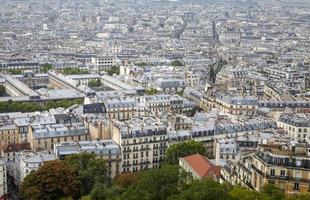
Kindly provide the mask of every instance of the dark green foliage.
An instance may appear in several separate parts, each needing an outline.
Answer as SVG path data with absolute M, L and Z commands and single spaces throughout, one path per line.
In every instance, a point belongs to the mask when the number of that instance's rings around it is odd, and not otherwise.
M 73 105 L 82 103 L 82 100 L 76 99 L 78 100 L 66 100 L 50 101 L 43 105 L 39 103 L 35 102 L 15 102 L 11 100 L 10 100 L 6 102 L 0 102 L 0 112 L 26 112 L 43 111 L 48 110 L 52 108 L 56 108 L 60 107 L 67 108 Z
M 113 66 L 109 69 L 105 71 L 111 76 L 114 74 L 117 74 L 117 76 L 120 72 L 120 67 L 118 66 Z
M 202 181 L 195 181 L 191 183 L 187 189 L 185 189 L 178 194 L 170 197 L 169 200 L 225 200 L 229 199 L 228 191 L 219 183 L 212 180 L 204 180 Z
M 102 84 L 100 79 L 96 79 L 98 80 L 92 80 L 88 82 L 88 86 L 91 87 L 100 87 Z
M 179 162 L 179 158 L 197 153 L 204 155 L 206 155 L 206 149 L 203 145 L 202 143 L 191 140 L 192 141 L 186 141 L 171 145 L 166 151 L 165 154 L 165 162 L 169 164 L 178 164 Z
M 175 67 L 180 66 L 184 66 L 184 65 L 181 61 L 177 60 L 175 60 L 170 64 Z
M 23 74 L 22 73 L 23 70 L 21 69 L 8 69 L 8 73 L 15 75 Z
M 190 111 L 188 115 L 191 117 L 192 117 L 197 113 L 195 112 L 200 112 L 204 110 L 202 108 L 198 106 L 194 106 Z
M 184 183 L 183 178 L 186 179 L 186 176 L 181 176 L 181 170 L 176 166 L 166 165 L 161 168 L 157 168 L 148 170 L 140 173 L 137 181 L 126 190 L 120 197 L 121 200 L 134 199 L 162 200 L 167 199 L 172 195 L 177 194 L 180 184 Z
M 78 68 L 67 67 L 62 70 L 63 74 L 67 75 L 82 74 L 88 74 L 88 71 L 87 70 Z
M 96 183 L 98 184 L 95 184 L 92 190 L 91 189 L 90 198 L 92 200 L 115 200 L 119 197 L 117 196 L 125 191 L 124 190 L 122 187 L 116 185 L 110 186 L 112 187 L 108 187 L 105 185 L 100 183 Z
M 147 66 L 148 64 L 144 62 L 139 62 L 141 63 L 135 63 L 136 66 L 143 67 Z
M 66 162 L 71 166 L 78 171 L 78 178 L 81 183 L 81 196 L 85 195 L 90 193 L 95 183 L 102 184 L 110 183 L 107 177 L 107 170 L 105 161 L 101 159 L 97 159 L 95 154 L 82 153 L 80 154 L 70 155 L 70 156 L 66 158 Z
M 153 95 L 158 93 L 158 91 L 154 88 L 149 88 L 145 90 L 145 94 L 149 95 Z
M 6 92 L 5 86 L 1 85 L 0 86 L 0 97 L 3 96 L 5 96 Z
M 50 64 L 46 63 L 42 65 L 41 68 L 41 72 L 46 73 L 54 67 Z

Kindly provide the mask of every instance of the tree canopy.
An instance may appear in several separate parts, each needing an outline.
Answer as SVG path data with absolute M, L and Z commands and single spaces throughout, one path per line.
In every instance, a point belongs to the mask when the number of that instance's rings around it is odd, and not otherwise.
M 46 63 L 42 65 L 41 68 L 41 72 L 46 73 L 54 67 L 50 64 Z
M 29 112 L 40 111 L 44 111 L 48 110 L 52 108 L 56 108 L 60 107 L 67 108 L 73 105 L 82 103 L 82 100 L 78 99 L 74 100 L 70 100 L 64 99 L 65 100 L 49 101 L 45 104 L 41 104 L 37 102 L 16 102 L 11 100 L 4 102 L 0 102 L 0 112 Z
M 170 64 L 175 67 L 180 66 L 184 66 L 184 65 L 181 61 L 177 60 L 175 60 Z
M 91 87 L 100 87 L 102 84 L 100 79 L 96 79 L 98 80 L 92 80 L 88 82 L 88 86 Z
M 114 74 L 117 74 L 117 76 L 120 72 L 120 67 L 118 66 L 113 66 L 109 69 L 105 71 L 111 76 Z
M 78 174 L 75 169 L 67 165 L 62 161 L 54 160 L 56 161 L 49 161 L 45 162 L 43 166 L 39 168 L 36 172 L 32 172 L 27 176 L 25 178 L 21 186 L 21 195 L 23 199 L 30 200 L 50 200 L 59 199 L 67 197 L 77 198 L 79 196 L 80 184 L 77 178 Z
M 206 149 L 203 145 L 202 143 L 191 140 L 192 141 L 186 141 L 174 144 L 169 147 L 168 148 L 165 153 L 165 162 L 169 164 L 178 164 L 179 160 L 179 158 L 193 154 L 198 153 L 204 155 L 206 155 Z
M 68 165 L 73 167 L 74 169 L 78 171 L 78 178 L 81 183 L 81 196 L 88 194 L 89 194 L 93 187 L 96 183 L 106 184 L 109 182 L 107 174 L 107 170 L 105 161 L 101 159 L 97 159 L 95 154 L 83 153 L 79 154 L 70 155 L 66 160 L 65 160 Z

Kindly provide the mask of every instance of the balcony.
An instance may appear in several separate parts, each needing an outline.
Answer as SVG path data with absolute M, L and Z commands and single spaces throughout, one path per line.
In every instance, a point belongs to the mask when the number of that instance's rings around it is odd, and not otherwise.
M 133 151 L 130 149 L 123 149 L 123 153 L 127 153 Z
M 150 164 L 150 161 L 143 161 L 138 164 L 142 165 L 145 165 Z
M 150 150 L 150 147 L 142 147 L 141 146 L 140 151 L 146 151 Z
M 127 164 L 123 164 L 122 167 L 128 167 L 132 165 L 129 163 L 125 163 Z

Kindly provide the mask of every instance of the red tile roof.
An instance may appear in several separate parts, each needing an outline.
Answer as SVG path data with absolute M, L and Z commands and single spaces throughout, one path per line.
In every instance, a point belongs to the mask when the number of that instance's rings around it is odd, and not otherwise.
M 220 175 L 220 166 L 216 166 L 211 163 L 212 162 L 208 160 L 208 158 L 202 155 L 198 154 L 194 154 L 182 158 L 191 168 L 193 170 L 202 178 L 215 177 L 213 176 L 219 177 Z
M 25 150 L 31 150 L 31 148 L 30 143 L 12 143 L 10 144 L 9 144 L 1 146 L 1 150 L 5 153 L 12 152 L 19 152 Z

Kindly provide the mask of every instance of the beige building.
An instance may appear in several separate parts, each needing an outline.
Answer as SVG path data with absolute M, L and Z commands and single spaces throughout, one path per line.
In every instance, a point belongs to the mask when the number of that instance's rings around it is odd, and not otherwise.
M 310 114 L 282 114 L 278 120 L 277 123 L 278 127 L 283 129 L 286 136 L 290 137 L 290 139 L 299 142 L 305 142 L 310 143 Z
M 30 144 L 32 149 L 37 150 L 35 149 L 53 150 L 54 146 L 54 144 L 57 144 L 62 142 L 79 141 L 85 141 L 89 139 L 89 131 L 87 127 L 86 127 L 81 123 L 74 123 L 69 126 L 67 126 L 63 124 L 55 124 L 44 126 L 37 125 L 33 125 L 29 127 L 28 140 Z
M 14 124 L 10 125 L 5 125 L 1 127 L 0 128 L 0 144 L 1 146 L 13 143 L 18 143 L 19 141 L 19 133 L 16 125 Z
M 123 122 L 115 120 L 111 120 L 110 129 L 111 129 L 112 139 L 121 146 L 122 154 L 122 172 L 136 172 L 141 170 L 155 167 L 159 167 L 164 157 L 164 153 L 167 147 L 168 140 L 167 133 L 167 126 L 157 119 L 149 117 L 146 118 L 134 118 L 130 120 Z
M 251 115 L 255 114 L 258 108 L 258 102 L 256 97 L 252 96 L 232 96 L 222 93 L 224 94 L 213 94 L 209 96 L 203 96 L 201 102 L 201 106 L 206 110 L 210 110 L 216 108 L 225 113 L 228 113 L 236 115 Z
M 310 146 L 308 145 L 292 143 L 287 144 L 285 143 L 273 143 L 267 143 L 269 144 L 260 145 L 257 152 L 253 157 L 252 168 L 252 186 L 258 191 L 262 191 L 263 186 L 268 183 L 273 184 L 277 187 L 281 189 L 287 195 L 296 195 L 304 193 L 308 193 L 309 195 L 310 189 Z

